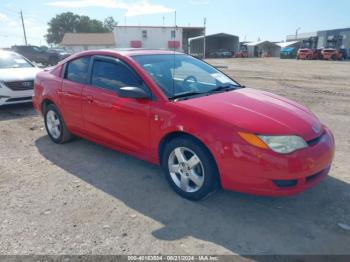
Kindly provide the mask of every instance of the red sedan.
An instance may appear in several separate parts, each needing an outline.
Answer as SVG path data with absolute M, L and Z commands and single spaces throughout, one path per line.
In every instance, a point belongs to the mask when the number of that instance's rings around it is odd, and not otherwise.
M 303 191 L 319 183 L 329 172 L 335 151 L 334 138 L 330 130 L 318 120 L 316 116 L 305 107 L 282 97 L 266 92 L 244 87 L 226 75 L 204 62 L 184 54 L 167 51 L 135 50 L 102 50 L 79 53 L 67 59 L 56 66 L 37 75 L 33 100 L 36 110 L 44 116 L 46 129 L 51 140 L 56 143 L 63 143 L 69 141 L 73 135 L 84 138 L 161 166 L 172 188 L 181 196 L 191 200 L 200 200 L 221 187 L 225 189 L 258 195 L 279 196 L 292 195 Z

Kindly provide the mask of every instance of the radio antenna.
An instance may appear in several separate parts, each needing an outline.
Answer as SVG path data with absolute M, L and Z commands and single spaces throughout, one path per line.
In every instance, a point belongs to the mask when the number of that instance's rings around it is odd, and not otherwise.
M 174 33 L 171 34 L 173 39 L 172 38 L 173 52 L 173 90 L 172 94 L 174 97 L 175 93 L 175 82 L 176 64 L 176 44 L 177 26 L 177 13 L 175 9 L 174 16 Z

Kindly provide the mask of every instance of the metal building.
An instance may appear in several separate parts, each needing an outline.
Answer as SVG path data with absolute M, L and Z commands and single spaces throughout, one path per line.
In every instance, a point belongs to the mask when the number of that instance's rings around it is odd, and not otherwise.
M 188 39 L 194 37 L 204 35 L 204 27 L 183 27 L 179 26 L 175 27 L 163 26 L 117 26 L 114 30 L 114 34 L 116 41 L 116 48 L 136 48 L 159 49 L 166 49 L 175 50 L 183 52 L 188 53 Z
M 115 47 L 115 41 L 114 37 L 112 33 L 65 33 L 65 34 L 59 46 L 63 47 L 67 50 L 73 53 L 80 52 L 85 50 L 100 49 L 111 48 Z
M 266 41 L 261 41 L 259 42 L 249 43 L 247 44 L 248 50 L 248 57 L 279 57 L 280 55 L 281 47 L 278 45 L 272 42 Z
M 342 43 L 341 47 L 344 48 L 350 48 L 350 28 L 344 28 L 342 29 L 325 30 L 321 31 L 308 33 L 303 33 L 295 35 L 288 35 L 286 38 L 287 42 L 296 40 L 298 41 L 302 40 L 306 40 L 312 37 L 317 37 L 318 39 L 317 48 L 319 49 L 323 48 L 327 46 L 327 40 L 331 39 L 335 37 L 342 37 Z
M 317 32 L 310 32 L 308 33 L 302 33 L 290 35 L 287 35 L 286 40 L 287 42 L 298 41 L 306 40 L 312 37 L 317 37 Z
M 291 41 L 289 42 L 285 42 L 275 43 L 278 45 L 283 49 L 284 48 L 294 48 L 299 49 L 301 47 L 302 43 L 301 41 Z
M 218 33 L 220 34 L 209 35 L 205 37 L 205 43 L 206 47 L 205 49 L 206 57 L 208 57 L 212 54 L 220 50 L 225 50 L 234 53 L 238 51 L 239 49 L 239 38 L 238 36 L 222 33 Z M 189 42 L 190 48 L 189 53 L 196 56 L 203 56 L 204 46 L 204 36 L 201 36 L 190 39 Z
M 334 37 L 341 36 L 342 36 L 342 48 L 350 48 L 350 28 L 345 28 L 343 29 L 337 29 L 331 30 L 319 31 L 317 32 L 318 40 L 318 48 L 321 48 L 326 47 L 327 41 L 328 40 Z

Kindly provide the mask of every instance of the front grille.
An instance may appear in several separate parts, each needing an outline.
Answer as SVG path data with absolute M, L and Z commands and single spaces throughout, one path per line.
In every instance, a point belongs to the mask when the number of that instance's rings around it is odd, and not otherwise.
M 34 87 L 34 82 L 33 80 L 29 80 L 27 81 L 19 81 L 9 82 L 5 82 L 5 85 L 12 90 L 15 91 L 32 90 Z
M 297 185 L 298 181 L 299 180 L 273 180 L 273 182 L 277 187 L 282 188 L 286 188 L 295 187 Z
M 33 98 L 31 97 L 22 97 L 18 98 L 12 98 L 7 100 L 6 102 L 16 102 L 30 100 Z
M 319 143 L 323 137 L 324 135 L 324 133 L 318 137 L 307 142 L 307 143 L 309 146 L 313 146 Z

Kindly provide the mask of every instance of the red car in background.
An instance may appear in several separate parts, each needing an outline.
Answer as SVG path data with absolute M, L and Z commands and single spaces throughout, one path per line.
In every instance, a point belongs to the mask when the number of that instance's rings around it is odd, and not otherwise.
M 281 196 L 297 194 L 317 184 L 326 177 L 331 167 L 335 147 L 332 133 L 318 118 L 305 107 L 280 96 L 242 86 L 221 72 L 202 61 L 187 55 L 168 51 L 132 50 L 126 51 L 104 50 L 82 52 L 67 59 L 56 66 L 37 75 L 33 100 L 35 109 L 43 115 L 48 135 L 54 143 L 63 143 L 68 141 L 75 135 L 132 155 L 161 166 L 172 188 L 181 196 L 191 200 L 200 200 L 221 187 L 225 189 L 258 195 Z

